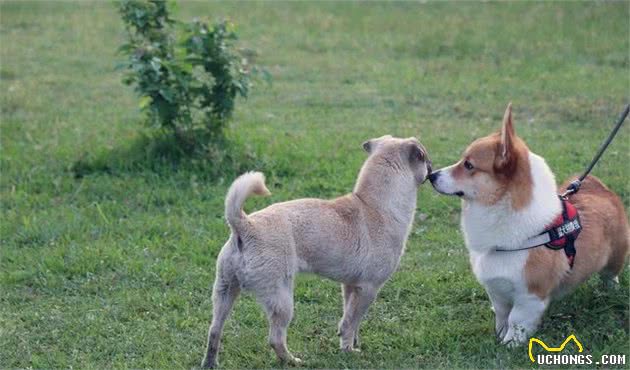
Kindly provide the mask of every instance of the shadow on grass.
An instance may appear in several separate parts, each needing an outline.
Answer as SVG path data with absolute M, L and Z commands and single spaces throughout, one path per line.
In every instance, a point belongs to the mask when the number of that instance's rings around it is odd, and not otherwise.
M 86 153 L 72 164 L 69 169 L 75 178 L 81 178 L 92 174 L 103 173 L 113 175 L 151 171 L 162 176 L 182 171 L 196 173 L 199 178 L 210 182 L 221 177 L 233 177 L 244 172 L 262 167 L 264 163 L 251 148 L 236 140 L 227 138 L 222 138 L 207 145 L 199 146 L 182 145 L 181 141 L 165 132 L 157 132 L 148 134 L 143 134 L 127 145 L 108 150 L 102 150 L 92 153 Z

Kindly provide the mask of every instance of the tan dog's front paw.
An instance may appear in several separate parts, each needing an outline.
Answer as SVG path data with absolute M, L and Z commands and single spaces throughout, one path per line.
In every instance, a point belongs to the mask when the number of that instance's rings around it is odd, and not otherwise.
M 343 346 L 342 344 L 341 349 L 342 352 L 351 353 L 358 353 L 362 351 L 358 348 L 355 348 L 351 345 Z
M 304 364 L 303 360 L 302 360 L 299 358 L 295 357 L 291 357 L 288 362 L 290 364 L 294 366 L 300 366 Z
M 218 367 L 218 365 L 216 359 L 213 359 L 211 360 L 207 358 L 204 358 L 203 362 L 202 360 L 201 368 L 204 369 L 213 369 Z

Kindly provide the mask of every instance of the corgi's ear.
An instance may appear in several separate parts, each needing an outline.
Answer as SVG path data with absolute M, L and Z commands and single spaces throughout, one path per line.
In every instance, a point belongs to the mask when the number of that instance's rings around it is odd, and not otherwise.
M 514 141 L 515 136 L 516 136 L 513 125 L 512 112 L 512 106 L 511 101 L 508 105 L 504 114 L 501 131 L 499 161 L 500 166 L 506 165 L 511 159 L 511 153 L 513 149 Z

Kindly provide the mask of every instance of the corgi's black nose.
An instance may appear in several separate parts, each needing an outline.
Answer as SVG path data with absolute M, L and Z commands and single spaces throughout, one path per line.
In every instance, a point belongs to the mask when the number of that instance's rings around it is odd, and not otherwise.
M 428 176 L 430 182 L 433 183 L 440 175 L 440 170 L 433 172 Z

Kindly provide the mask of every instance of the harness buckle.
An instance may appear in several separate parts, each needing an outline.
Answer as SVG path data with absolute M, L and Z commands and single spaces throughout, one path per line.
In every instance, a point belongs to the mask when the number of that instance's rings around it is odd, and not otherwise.
M 560 198 L 564 200 L 568 200 L 568 196 L 570 195 L 578 192 L 581 186 L 582 183 L 578 178 L 570 183 L 564 193 L 560 195 Z

